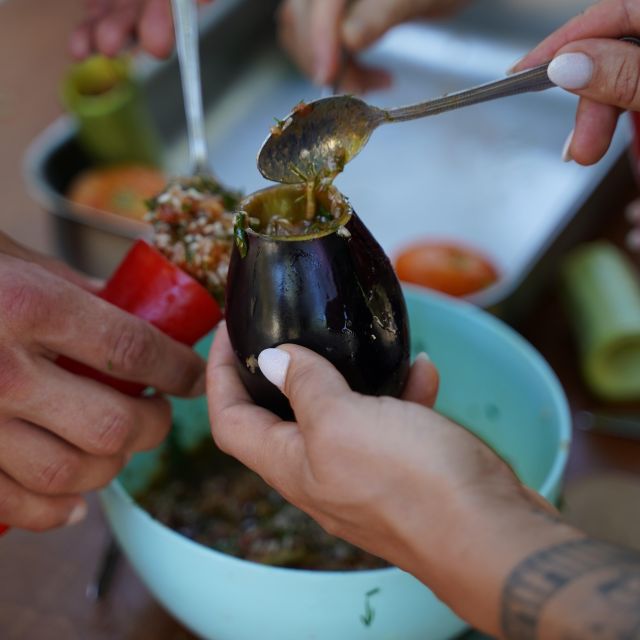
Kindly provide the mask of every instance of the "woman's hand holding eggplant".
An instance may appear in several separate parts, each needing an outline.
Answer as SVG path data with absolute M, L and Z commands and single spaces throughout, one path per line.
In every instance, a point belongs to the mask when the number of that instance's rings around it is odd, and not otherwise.
M 485 533 L 490 539 L 501 526 L 508 530 L 522 525 L 522 513 L 545 511 L 548 506 L 522 486 L 508 466 L 472 434 L 430 409 L 439 386 L 436 368 L 422 355 L 415 360 L 402 400 L 385 397 L 369 397 L 352 392 L 340 374 L 328 361 L 301 346 L 287 345 L 264 351 L 259 357 L 260 370 L 286 394 L 295 412 L 297 422 L 286 422 L 252 402 L 237 373 L 236 361 L 225 327 L 220 327 L 210 354 L 207 381 L 212 433 L 219 447 L 257 472 L 288 500 L 308 513 L 331 533 L 345 539 L 409 571 L 428 584 L 448 603 L 486 629 L 491 629 L 490 610 L 482 611 L 483 605 L 470 601 L 471 612 L 455 593 L 461 584 L 457 579 L 469 566 L 455 557 L 469 544 L 468 533 L 478 524 L 481 529 L 474 538 L 482 549 Z

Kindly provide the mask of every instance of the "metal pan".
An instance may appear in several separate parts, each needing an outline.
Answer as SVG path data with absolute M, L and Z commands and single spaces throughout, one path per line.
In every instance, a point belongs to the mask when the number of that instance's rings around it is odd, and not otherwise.
M 489 256 L 502 273 L 499 283 L 470 298 L 481 306 L 496 309 L 509 318 L 522 312 L 553 264 L 549 258 L 580 237 L 592 221 L 607 213 L 601 208 L 603 195 L 620 192 L 619 184 L 630 179 L 624 163 L 629 131 L 621 126 L 605 159 L 591 168 L 560 162 L 561 147 L 573 125 L 576 99 L 558 88 L 540 94 L 519 96 L 413 122 L 385 127 L 376 132 L 365 150 L 348 167 L 337 183 L 390 256 L 418 238 L 447 239 L 476 247 Z M 319 90 L 300 76 L 277 48 L 271 18 L 276 2 L 256 3 L 230 0 L 215 4 L 202 32 L 203 82 L 207 115 L 206 130 L 217 174 L 226 184 L 249 191 L 266 186 L 255 166 L 255 155 L 274 118 L 286 114 L 294 103 L 319 97 Z M 469 12 L 438 27 L 417 23 L 395 28 L 362 57 L 364 62 L 390 70 L 394 80 L 392 88 L 368 95 L 369 102 L 383 106 L 416 102 L 499 77 L 539 36 L 513 21 L 509 29 L 498 20 L 473 21 L 474 12 Z M 87 163 L 74 141 L 72 125 L 62 120 L 43 133 L 28 154 L 27 171 L 35 195 L 54 216 L 62 255 L 78 267 L 102 275 L 119 260 L 129 238 L 144 232 L 145 226 L 102 213 L 72 210 L 62 194 L 72 176 Z M 143 82 L 155 123 L 162 134 L 167 171 L 181 173 L 187 165 L 187 150 L 177 65 L 173 62 L 151 68 Z M 487 5 L 497 11 L 499 2 Z

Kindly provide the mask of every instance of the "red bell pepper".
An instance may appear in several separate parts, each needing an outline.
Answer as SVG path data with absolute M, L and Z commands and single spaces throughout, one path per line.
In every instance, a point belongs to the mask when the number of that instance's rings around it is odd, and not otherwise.
M 222 313 L 216 301 L 202 285 L 171 262 L 143 240 L 138 240 L 98 296 L 126 311 L 146 320 L 174 339 L 190 346 L 212 329 L 222 317 Z M 146 387 L 137 383 L 118 379 L 67 358 L 60 358 L 57 363 L 70 371 L 105 383 L 129 395 L 138 396 Z
M 190 346 L 214 328 L 222 317 L 221 309 L 209 292 L 198 282 L 172 263 L 154 248 L 142 240 L 138 239 L 98 296 L 120 308 L 149 322 L 174 339 Z M 146 387 L 138 383 L 119 379 L 68 358 L 59 357 L 57 363 L 71 372 L 100 381 L 129 395 L 139 396 Z M 0 535 L 6 532 L 8 526 L 0 524 Z

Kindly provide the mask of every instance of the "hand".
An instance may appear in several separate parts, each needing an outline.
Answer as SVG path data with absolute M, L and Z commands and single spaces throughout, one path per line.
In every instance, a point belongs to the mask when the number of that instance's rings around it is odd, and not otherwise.
M 553 58 L 548 75 L 556 84 L 580 96 L 576 117 L 575 127 L 565 145 L 564 158 L 586 165 L 596 163 L 606 152 L 612 139 L 621 110 L 640 110 L 640 47 L 631 43 L 617 40 L 621 37 L 640 34 L 640 14 L 635 3 L 625 0 L 601 0 L 549 36 L 515 66 L 514 71 L 535 66 Z
M 456 8 L 464 0 L 354 0 L 284 0 L 279 10 L 279 30 L 281 43 L 304 73 L 314 80 L 319 86 L 333 83 L 339 71 L 342 46 L 353 55 L 376 41 L 393 26 L 414 18 L 443 16 Z M 364 67 L 351 58 L 346 66 L 340 88 L 355 93 L 385 87 L 390 84 L 389 75 L 383 70 Z
M 114 56 L 124 49 L 132 39 L 136 38 L 144 51 L 158 58 L 167 58 L 171 53 L 174 46 L 173 25 L 170 0 L 86 0 L 87 10 L 87 19 L 73 31 L 69 43 L 71 54 L 78 59 L 83 59 L 95 52 L 110 56 Z M 213 0 L 197 0 L 202 4 Z
M 508 466 L 472 434 L 428 408 L 434 401 L 439 380 L 434 366 L 422 356 L 416 359 L 402 400 L 385 397 L 368 397 L 353 392 L 333 366 L 315 353 L 298 346 L 286 345 L 261 353 L 259 362 L 262 372 L 288 396 L 298 422 L 285 422 L 252 402 L 240 380 L 226 329 L 221 325 L 211 350 L 207 379 L 209 406 L 213 435 L 219 447 L 253 469 L 288 500 L 305 511 L 331 533 L 364 548 L 421 578 L 461 612 L 468 614 L 465 603 L 455 602 L 456 585 L 450 585 L 455 569 L 447 563 L 457 551 L 453 532 L 477 528 L 490 531 L 505 520 L 491 515 L 505 504 L 523 505 L 529 510 L 541 500 L 522 487 Z
M 197 395 L 204 390 L 204 362 L 190 349 L 175 342 L 150 325 L 122 311 L 91 294 L 97 285 L 57 262 L 26 250 L 0 234 L 0 522 L 21 528 L 42 530 L 79 521 L 87 510 L 81 493 L 103 487 L 119 472 L 131 453 L 156 446 L 167 434 L 171 420 L 169 403 L 159 396 L 131 398 L 93 380 L 74 375 L 55 365 L 56 358 L 61 354 L 116 377 L 147 384 L 163 392 L 187 396 Z
M 276 490 L 316 519 L 327 530 L 386 559 L 418 577 L 472 626 L 499 638 L 570 637 L 593 640 L 604 636 L 629 637 L 640 623 L 637 586 L 640 575 L 640 555 L 590 538 L 561 521 L 554 509 L 535 493 L 523 487 L 505 463 L 469 432 L 429 409 L 437 390 L 437 372 L 425 358 L 416 359 L 403 400 L 367 397 L 352 392 L 332 364 L 300 346 L 284 345 L 259 354 L 261 371 L 289 397 L 298 422 L 285 422 L 251 402 L 237 374 L 235 358 L 225 329 L 221 326 L 211 351 L 207 383 L 213 434 L 220 447 L 262 475 Z

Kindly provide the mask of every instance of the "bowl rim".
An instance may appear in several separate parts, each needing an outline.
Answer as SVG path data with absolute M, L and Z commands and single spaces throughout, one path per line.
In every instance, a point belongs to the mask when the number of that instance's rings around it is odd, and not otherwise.
M 572 423 L 568 401 L 559 379 L 547 361 L 529 341 L 504 321 L 487 311 L 464 299 L 452 297 L 440 292 L 425 289 L 417 285 L 402 284 L 406 299 L 417 299 L 427 296 L 441 306 L 451 306 L 465 314 L 474 322 L 483 324 L 495 334 L 501 334 L 512 350 L 519 353 L 536 371 L 550 393 L 550 398 L 553 411 L 557 416 L 558 446 L 554 456 L 553 462 L 540 487 L 534 490 L 545 497 L 561 481 L 568 459 L 572 435 L 571 427 Z
M 471 322 L 482 324 L 494 334 L 498 334 L 535 369 L 549 391 L 553 412 L 556 416 L 558 445 L 551 465 L 540 487 L 533 489 L 544 497 L 548 496 L 555 486 L 559 486 L 567 463 L 571 439 L 571 415 L 566 397 L 558 377 L 542 355 L 521 335 L 503 321 L 468 301 L 417 286 L 403 283 L 403 290 L 408 301 L 426 299 L 442 308 L 450 307 L 458 314 L 466 315 Z M 170 537 L 179 545 L 208 557 L 215 557 L 222 562 L 242 566 L 249 571 L 289 574 L 319 580 L 339 577 L 343 580 L 355 577 L 380 577 L 390 573 L 406 573 L 403 569 L 393 566 L 374 569 L 338 570 L 304 569 L 266 565 L 227 554 L 190 539 L 160 522 L 143 509 L 126 490 L 117 477 L 107 487 L 100 491 L 103 508 L 106 497 L 110 495 L 131 506 L 136 517 L 142 518 L 160 533 Z M 107 519 L 111 528 L 111 519 L 107 513 Z M 112 529 L 117 538 L 117 532 Z

